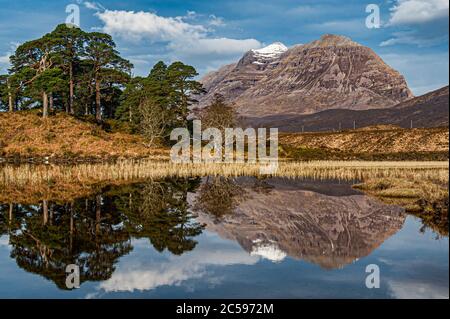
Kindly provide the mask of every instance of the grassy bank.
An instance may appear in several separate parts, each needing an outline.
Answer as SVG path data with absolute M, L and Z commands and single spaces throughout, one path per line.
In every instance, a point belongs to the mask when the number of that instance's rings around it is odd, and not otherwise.
M 71 188 L 72 183 L 78 189 L 83 187 L 88 189 L 100 184 L 129 182 L 170 177 L 226 176 L 258 176 L 263 178 L 268 175 L 260 175 L 260 165 L 240 164 L 176 164 L 166 161 L 138 160 L 122 160 L 114 163 L 67 165 L 6 165 L 0 166 L 0 185 L 3 189 L 1 197 L 7 198 L 8 193 L 22 194 L 25 199 L 30 192 L 48 193 L 53 189 L 60 191 Z M 411 180 L 435 180 L 444 183 L 448 183 L 448 162 L 378 162 L 356 161 L 313 161 L 311 162 L 280 162 L 278 170 L 272 175 L 282 177 L 315 179 L 319 180 L 334 179 L 353 181 L 364 181 L 382 178 L 403 178 Z
M 430 176 L 427 178 L 419 178 L 415 179 L 401 178 L 370 178 L 362 183 L 354 185 L 354 187 L 380 199 L 386 203 L 404 207 L 406 212 L 415 215 L 421 219 L 426 227 L 429 227 L 441 235 L 448 236 L 449 232 L 448 226 L 448 212 L 449 198 L 448 181 L 436 179 Z
M 121 131 L 111 132 L 106 131 L 104 127 L 88 121 L 77 119 L 64 113 L 59 113 L 47 119 L 41 118 L 36 112 L 30 111 L 9 113 L 0 113 L 0 157 L 14 161 L 33 160 L 37 162 L 42 161 L 57 162 L 102 161 L 123 158 L 161 157 L 167 155 L 167 150 L 160 148 L 150 148 L 146 146 L 143 138 L 138 135 L 129 134 Z
M 0 185 L 30 185 L 51 182 L 57 180 L 64 180 L 81 182 L 142 179 L 172 177 L 221 176 L 268 176 L 260 174 L 260 164 L 178 164 L 167 161 L 139 160 L 122 160 L 114 163 L 67 165 L 63 166 L 43 165 L 6 165 L 0 166 Z M 433 179 L 448 183 L 448 176 L 449 162 L 386 162 L 350 161 L 312 161 L 310 162 L 280 162 L 277 170 L 272 176 L 295 178 L 357 180 L 367 180 L 375 178 L 388 178 Z

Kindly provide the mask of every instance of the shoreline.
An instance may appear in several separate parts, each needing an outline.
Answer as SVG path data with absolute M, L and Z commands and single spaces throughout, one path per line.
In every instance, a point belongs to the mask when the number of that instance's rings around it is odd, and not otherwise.
M 277 171 L 273 174 L 260 174 L 260 164 L 176 164 L 166 160 L 145 159 L 143 160 L 119 160 L 113 163 L 78 163 L 70 165 L 60 165 L 37 163 L 26 163 L 20 164 L 8 163 L 0 164 L 0 186 L 3 194 L 10 192 L 17 193 L 21 196 L 28 192 L 37 193 L 44 195 L 54 189 L 67 189 L 69 193 L 71 188 L 88 188 L 103 184 L 126 183 L 169 178 L 191 178 L 209 176 L 233 177 L 242 176 L 254 176 L 259 178 L 280 177 L 291 179 L 300 178 L 317 180 L 332 179 L 362 183 L 378 179 L 402 179 L 412 181 L 433 181 L 437 183 L 448 183 L 449 161 L 428 161 L 424 162 L 408 161 L 385 161 L 381 162 L 369 161 L 310 161 L 300 162 L 288 161 L 280 162 Z

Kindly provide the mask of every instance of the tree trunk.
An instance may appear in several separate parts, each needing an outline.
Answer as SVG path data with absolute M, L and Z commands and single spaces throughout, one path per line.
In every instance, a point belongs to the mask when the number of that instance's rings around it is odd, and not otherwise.
M 100 122 L 102 121 L 101 106 L 100 86 L 100 82 L 97 78 L 95 82 L 96 98 L 96 120 Z
M 69 249 L 71 253 L 73 246 L 73 242 L 74 226 L 73 209 L 73 202 L 70 206 L 70 234 Z
M 46 225 L 48 221 L 48 204 L 47 200 L 43 200 L 43 224 Z
M 96 234 L 99 234 L 100 230 L 101 214 L 101 204 L 102 198 L 101 200 L 101 195 L 97 195 L 96 198 L 96 231 L 95 229 Z
M 73 71 L 73 67 L 72 63 L 70 63 L 69 70 L 69 112 L 72 114 L 74 114 L 74 104 L 73 106 L 74 98 L 74 90 Z
M 50 225 L 52 225 L 53 215 L 53 206 L 50 202 L 49 213 L 49 221 Z
M 13 112 L 14 110 L 13 101 L 12 99 L 11 86 L 9 82 L 9 78 L 7 81 L 8 85 L 7 83 L 8 91 L 8 100 L 9 108 L 9 112 Z
M 9 225 L 11 225 L 13 217 L 13 205 L 11 202 L 9 205 Z
M 91 81 L 88 85 L 89 94 L 89 98 L 85 103 L 85 114 L 86 116 L 90 114 L 90 111 L 91 113 L 93 109 L 93 105 L 91 97 L 92 97 L 94 91 Z
M 48 116 L 48 97 L 46 92 L 44 92 L 42 93 L 43 105 L 43 118 L 47 118 Z
M 50 93 L 49 98 L 49 103 L 50 111 L 53 111 L 54 109 L 54 104 L 53 93 Z

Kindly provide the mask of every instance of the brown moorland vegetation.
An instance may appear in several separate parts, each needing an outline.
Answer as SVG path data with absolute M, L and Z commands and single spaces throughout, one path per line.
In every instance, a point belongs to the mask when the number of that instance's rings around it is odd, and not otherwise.
M 449 128 L 428 128 L 406 129 L 390 125 L 381 125 L 353 130 L 348 130 L 339 132 L 293 133 L 280 134 L 279 139 L 282 154 L 286 157 L 298 160 L 331 159 L 352 160 L 356 159 L 365 160 L 447 160 L 449 148 Z
M 50 161 L 66 160 L 97 159 L 105 160 L 109 159 L 124 158 L 159 157 L 169 154 L 164 148 L 148 148 L 142 136 L 119 132 L 107 132 L 99 125 L 78 119 L 63 113 L 57 113 L 47 119 L 40 117 L 37 112 L 23 111 L 11 113 L 0 113 L 0 157 L 21 159 L 40 158 L 48 157 Z
M 36 111 L 24 111 L 12 113 L 0 113 L 0 159 L 5 158 L 20 161 L 28 160 L 56 162 L 97 161 L 113 160 L 121 158 L 147 158 L 168 159 L 169 147 L 155 147 L 149 148 L 147 143 L 142 136 L 135 134 L 130 134 L 123 130 L 106 131 L 101 125 L 72 117 L 63 113 L 59 113 L 47 119 L 42 119 Z M 280 134 L 279 139 L 280 148 L 279 157 L 296 160 L 388 160 L 392 161 L 403 160 L 448 160 L 449 141 L 448 136 L 449 128 L 438 128 L 404 129 L 393 126 L 381 125 L 354 130 L 335 132 Z

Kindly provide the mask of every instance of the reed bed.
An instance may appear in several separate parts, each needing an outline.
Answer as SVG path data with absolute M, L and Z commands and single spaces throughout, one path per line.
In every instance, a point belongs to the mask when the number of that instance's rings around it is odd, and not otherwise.
M 100 182 L 127 181 L 176 177 L 219 176 L 231 177 L 240 176 L 268 176 L 260 174 L 260 166 L 256 164 L 177 164 L 166 161 L 142 160 L 123 160 L 115 163 L 93 164 L 82 164 L 66 166 L 40 165 L 27 164 L 18 166 L 10 165 L 0 166 L 0 186 L 26 186 L 58 183 L 62 182 L 67 183 L 94 184 Z M 431 180 L 442 183 L 448 183 L 449 162 L 390 162 L 346 161 L 312 161 L 310 162 L 280 162 L 277 170 L 272 176 L 291 178 L 303 178 L 320 180 L 329 179 L 334 179 L 351 181 L 378 178 L 405 178 L 411 180 Z

